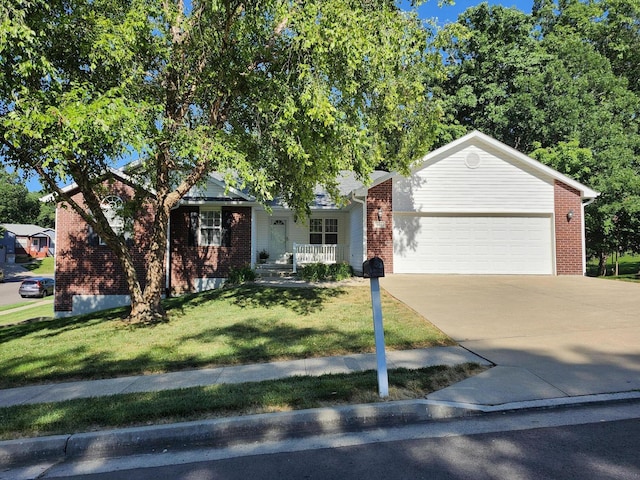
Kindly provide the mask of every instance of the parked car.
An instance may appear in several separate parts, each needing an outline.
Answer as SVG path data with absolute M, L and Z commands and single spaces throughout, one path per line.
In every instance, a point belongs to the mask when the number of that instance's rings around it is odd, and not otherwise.
M 1 267 L 0 269 L 0 283 L 3 283 L 4 281 L 4 271 Z
M 22 282 L 19 288 L 19 293 L 23 298 L 28 297 L 40 297 L 44 298 L 48 295 L 53 295 L 55 287 L 55 283 L 53 279 L 41 277 L 32 277 L 34 278 L 27 279 Z

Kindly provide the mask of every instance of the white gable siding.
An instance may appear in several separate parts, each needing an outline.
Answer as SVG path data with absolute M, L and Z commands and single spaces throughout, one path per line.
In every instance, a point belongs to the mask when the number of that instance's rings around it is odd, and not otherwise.
M 214 198 L 219 198 L 228 197 L 232 194 L 228 193 L 225 194 L 225 190 L 224 186 L 214 182 L 207 182 L 207 184 L 201 187 L 197 186 L 192 188 L 187 196 L 197 197 Z
M 350 264 L 356 272 L 361 272 L 364 255 L 364 242 L 363 219 L 363 204 L 355 203 L 350 213 L 349 223 L 350 227 L 350 241 L 349 239 L 350 249 L 349 262 Z
M 256 223 L 255 227 L 256 231 L 256 243 L 255 247 L 256 254 L 264 249 L 268 251 L 269 243 L 269 215 L 264 211 L 257 210 L 255 216 Z
M 408 178 L 398 177 L 394 182 L 393 202 L 395 212 L 520 212 L 553 212 L 553 180 L 544 179 L 530 167 L 522 164 L 511 163 L 500 152 L 471 145 L 456 152 L 449 152 L 449 156 L 434 161 Z M 469 154 L 478 156 L 480 163 L 476 168 L 469 168 L 466 163 Z

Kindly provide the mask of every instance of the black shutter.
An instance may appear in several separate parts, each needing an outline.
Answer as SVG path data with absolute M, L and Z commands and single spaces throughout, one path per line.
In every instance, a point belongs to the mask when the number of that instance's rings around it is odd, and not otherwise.
M 95 232 L 91 226 L 88 226 L 87 229 L 88 233 L 87 238 L 87 242 L 89 246 L 96 247 L 99 245 L 99 235 Z
M 225 247 L 231 247 L 232 245 L 231 235 L 232 231 L 233 223 L 233 212 L 229 210 L 222 208 L 222 234 L 221 245 Z
M 192 246 L 192 247 L 197 245 L 198 232 L 199 226 L 199 211 L 193 211 L 189 213 L 189 218 L 188 241 L 188 246 Z

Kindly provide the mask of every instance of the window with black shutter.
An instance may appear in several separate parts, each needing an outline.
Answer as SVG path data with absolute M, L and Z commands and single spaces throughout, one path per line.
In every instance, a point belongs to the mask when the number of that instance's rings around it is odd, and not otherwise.
M 223 209 L 222 212 L 222 240 L 221 245 L 225 247 L 232 247 L 232 230 L 234 221 L 234 217 L 233 212 L 229 210 Z

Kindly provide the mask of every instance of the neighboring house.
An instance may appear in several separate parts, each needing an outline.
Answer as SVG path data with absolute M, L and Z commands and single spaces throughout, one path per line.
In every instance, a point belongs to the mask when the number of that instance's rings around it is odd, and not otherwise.
M 171 215 L 167 250 L 166 289 L 169 294 L 210 289 L 222 284 L 233 266 L 256 265 L 259 251 L 269 251 L 269 262 L 298 264 L 311 261 L 348 262 L 359 275 L 364 259 L 379 255 L 384 260 L 386 273 L 519 274 L 556 275 L 582 275 L 585 271 L 584 207 L 595 199 L 598 193 L 490 137 L 475 131 L 427 155 L 414 168 L 408 178 L 397 173 L 375 172 L 368 187 L 346 174 L 339 180 L 344 202 L 338 205 L 319 190 L 307 223 L 299 223 L 291 209 L 276 202 L 267 210 L 246 193 L 226 187 L 221 177 L 211 175 L 205 187 L 191 189 Z M 57 214 L 56 316 L 69 315 L 128 303 L 124 278 L 114 257 L 72 209 L 59 207 Z M 149 243 L 145 229 L 146 218 L 136 220 L 131 247 L 140 272 L 144 272 L 144 259 Z M 105 211 L 134 193 L 126 174 L 120 173 L 113 192 L 104 202 Z M 113 215 L 113 226 L 121 229 L 124 223 Z
M 0 224 L 5 229 L 4 236 L 0 238 L 0 242 L 4 247 L 7 262 L 15 261 L 15 255 L 23 255 L 37 258 L 41 258 L 54 255 L 55 248 L 55 230 L 31 224 Z

